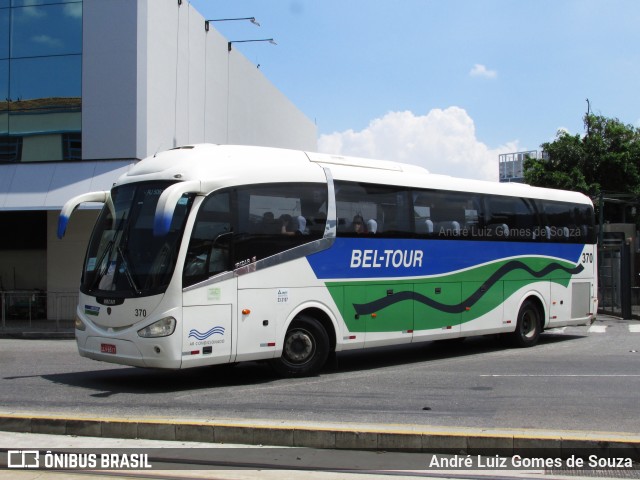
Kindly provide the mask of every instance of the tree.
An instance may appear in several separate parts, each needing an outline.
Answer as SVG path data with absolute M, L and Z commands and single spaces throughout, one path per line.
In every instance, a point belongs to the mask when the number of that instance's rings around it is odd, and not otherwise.
M 580 191 L 594 198 L 602 192 L 616 192 L 634 195 L 640 194 L 640 129 L 630 125 L 625 125 L 617 119 L 587 113 L 584 118 L 586 132 L 585 136 L 571 135 L 565 131 L 558 131 L 555 140 L 541 145 L 545 153 L 545 159 L 528 158 L 524 164 L 524 177 L 526 182 L 532 185 Z

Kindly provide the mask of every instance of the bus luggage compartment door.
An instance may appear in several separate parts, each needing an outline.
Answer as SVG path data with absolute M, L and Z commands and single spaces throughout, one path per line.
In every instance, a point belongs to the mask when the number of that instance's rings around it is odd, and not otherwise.
M 349 317 L 347 324 L 351 332 L 363 332 L 365 337 L 365 347 L 408 343 L 412 341 L 414 322 L 413 302 L 411 298 L 413 294 L 413 284 L 380 284 L 366 283 L 362 285 L 345 287 L 345 316 Z

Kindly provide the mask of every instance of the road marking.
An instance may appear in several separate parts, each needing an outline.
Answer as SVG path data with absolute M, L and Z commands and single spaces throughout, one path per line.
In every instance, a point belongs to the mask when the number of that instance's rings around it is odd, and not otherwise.
M 573 328 L 567 333 L 567 327 L 557 327 L 544 330 L 544 333 L 553 334 L 562 334 L 571 333 L 575 331 Z M 606 333 L 609 325 L 591 325 L 587 330 L 588 333 Z M 640 324 L 631 324 L 627 326 L 630 333 L 640 333 Z
M 545 333 L 558 334 L 564 334 L 567 327 L 556 327 L 558 328 L 554 328 L 546 330 L 545 329 Z
M 605 333 L 607 328 L 607 326 L 605 325 L 593 325 L 589 327 L 588 332 L 591 333 Z

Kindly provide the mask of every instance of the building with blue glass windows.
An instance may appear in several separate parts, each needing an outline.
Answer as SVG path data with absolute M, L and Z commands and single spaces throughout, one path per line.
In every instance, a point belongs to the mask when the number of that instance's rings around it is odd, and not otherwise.
M 80 160 L 81 126 L 82 36 L 82 1 L 63 2 L 51 0 L 34 1 L 24 0 L 0 0 L 0 133 L 2 140 L 0 147 L 0 162 Z
M 86 207 L 72 222 L 63 243 L 55 237 L 57 217 L 63 202 L 79 193 L 106 189 L 135 162 L 158 151 L 183 145 L 202 142 L 259 145 L 310 150 L 317 149 L 316 126 L 261 74 L 237 49 L 228 50 L 228 41 L 212 25 L 205 30 L 205 18 L 186 0 L 0 0 L 0 233 L 0 288 L 4 323 L 10 320 L 7 307 L 19 297 L 9 292 L 37 292 L 46 305 L 31 313 L 57 319 L 72 316 L 85 247 L 98 210 Z

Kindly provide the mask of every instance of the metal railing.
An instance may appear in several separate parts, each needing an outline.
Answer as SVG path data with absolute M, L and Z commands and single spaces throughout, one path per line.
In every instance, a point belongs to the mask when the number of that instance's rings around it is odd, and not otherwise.
M 48 330 L 58 330 L 67 328 L 73 324 L 79 294 L 71 292 L 46 292 L 39 290 L 29 291 L 0 291 L 0 330 L 25 330 L 37 328 Z

